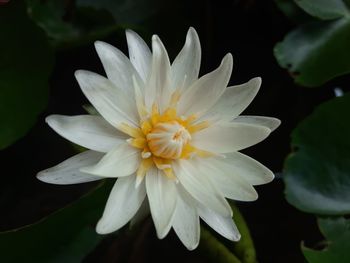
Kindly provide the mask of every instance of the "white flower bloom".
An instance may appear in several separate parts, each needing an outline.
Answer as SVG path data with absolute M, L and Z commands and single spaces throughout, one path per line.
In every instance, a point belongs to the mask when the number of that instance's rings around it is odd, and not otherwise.
M 200 231 L 200 218 L 220 234 L 233 241 L 239 240 L 240 235 L 232 219 L 232 212 L 229 204 L 225 198 L 244 201 L 252 201 L 258 198 L 253 186 L 270 182 L 274 177 L 272 172 L 261 164 L 238 151 L 264 140 L 281 122 L 274 118 L 254 116 L 238 116 L 249 105 L 257 93 L 261 83 L 261 78 L 254 78 L 242 85 L 227 87 L 232 69 L 232 54 L 226 55 L 217 69 L 203 76 L 198 78 L 201 56 L 201 49 L 196 31 L 191 27 L 187 35 L 185 45 L 171 65 L 167 52 L 158 36 L 152 36 L 152 53 L 143 40 L 133 31 L 126 31 L 130 59 L 117 49 L 106 43 L 98 41 L 95 46 L 108 78 L 83 70 L 78 70 L 75 75 L 83 92 L 101 116 L 84 115 L 74 116 L 51 115 L 47 119 L 48 124 L 59 134 L 72 142 L 90 149 L 38 174 L 39 181 L 56 184 L 73 184 L 97 180 L 109 177 L 118 178 L 111 192 L 102 217 L 96 227 L 98 233 L 105 234 L 118 230 L 131 220 L 150 212 L 159 238 L 165 238 L 172 226 L 185 246 L 191 250 L 198 246 Z

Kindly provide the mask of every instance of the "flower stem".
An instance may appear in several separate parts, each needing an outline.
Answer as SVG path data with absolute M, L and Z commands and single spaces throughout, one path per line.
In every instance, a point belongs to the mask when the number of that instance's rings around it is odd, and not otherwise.
M 205 255 L 210 261 L 211 262 L 222 263 L 242 263 L 231 251 L 218 240 L 207 230 L 203 227 L 201 229 L 201 241 L 199 247 L 199 248 L 204 256 Z
M 233 213 L 233 218 L 242 236 L 239 242 L 235 242 L 233 248 L 233 252 L 239 257 L 242 262 L 243 263 L 255 263 L 257 262 L 256 257 L 256 253 L 253 241 L 248 227 L 242 215 L 237 207 L 232 203 L 231 202 L 231 206 Z

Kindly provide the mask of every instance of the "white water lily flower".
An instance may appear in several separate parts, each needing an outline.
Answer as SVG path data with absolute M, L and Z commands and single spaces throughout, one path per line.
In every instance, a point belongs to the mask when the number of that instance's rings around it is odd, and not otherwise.
M 108 78 L 83 70 L 78 70 L 75 75 L 83 92 L 101 116 L 86 115 L 74 116 L 50 115 L 47 119 L 48 124 L 59 134 L 72 142 L 90 149 L 38 174 L 39 181 L 56 184 L 74 184 L 108 178 L 118 178 L 111 192 L 102 217 L 96 227 L 97 233 L 104 234 L 118 230 L 131 220 L 136 220 L 149 209 L 159 238 L 164 238 L 172 227 L 186 247 L 191 250 L 198 246 L 200 233 L 200 218 L 220 234 L 233 241 L 239 240 L 240 235 L 232 219 L 232 211 L 226 198 L 243 201 L 252 201 L 258 198 L 253 186 L 270 182 L 274 177 L 272 172 L 261 164 L 238 151 L 264 140 L 281 122 L 274 118 L 254 116 L 238 116 L 249 105 L 257 93 L 261 83 L 261 78 L 254 78 L 242 85 L 227 87 L 232 69 L 232 54 L 226 55 L 217 69 L 203 76 L 198 78 L 201 56 L 200 44 L 196 31 L 191 27 L 187 35 L 185 45 L 171 65 L 167 52 L 158 36 L 152 36 L 152 53 L 143 40 L 133 31 L 126 31 L 130 59 L 117 49 L 106 43 L 98 41 L 95 46 Z

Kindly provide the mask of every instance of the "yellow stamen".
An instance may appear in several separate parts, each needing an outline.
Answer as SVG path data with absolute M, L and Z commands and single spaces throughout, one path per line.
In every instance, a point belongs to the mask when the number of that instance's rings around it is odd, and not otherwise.
M 133 127 L 125 123 L 121 123 L 117 128 L 121 131 L 130 136 L 135 138 L 140 137 L 144 137 L 144 135 L 141 129 Z
M 208 121 L 203 121 L 199 123 L 194 125 L 189 125 L 191 126 L 187 127 L 188 132 L 192 133 L 191 134 L 202 130 L 209 127 L 209 125 L 210 125 Z
M 132 146 L 139 149 L 144 149 L 147 144 L 147 142 L 145 138 L 143 138 L 139 137 L 139 138 L 132 139 L 128 139 L 127 142 Z
M 147 119 L 145 122 L 144 120 L 141 124 L 141 129 L 145 136 L 146 135 L 152 130 L 152 125 Z
M 152 158 L 147 158 L 149 159 L 144 159 L 142 160 L 140 165 L 137 171 L 136 175 L 139 177 L 144 177 L 147 171 L 153 166 L 153 162 Z
M 152 108 L 152 110 L 151 121 L 154 126 L 158 121 L 160 114 L 159 116 L 159 111 L 158 107 L 156 103 L 153 103 Z
M 165 168 L 167 169 L 163 169 L 163 171 L 166 177 L 170 178 L 168 179 L 174 179 L 175 181 L 176 177 L 175 176 L 172 168 Z

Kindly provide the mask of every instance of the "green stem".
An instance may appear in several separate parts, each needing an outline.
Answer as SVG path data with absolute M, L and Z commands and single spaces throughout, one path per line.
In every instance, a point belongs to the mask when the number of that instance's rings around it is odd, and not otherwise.
M 241 234 L 241 238 L 239 242 L 235 242 L 233 248 L 233 252 L 241 259 L 242 263 L 255 263 L 257 262 L 256 257 L 256 253 L 253 241 L 248 227 L 242 215 L 239 210 L 235 205 L 231 203 L 231 207 L 233 212 L 233 218 L 237 226 L 237 227 Z
M 204 256 L 210 260 L 210 262 L 223 263 L 243 263 L 232 253 L 219 241 L 207 230 L 203 227 L 201 229 L 201 241 L 199 247 L 199 248 Z

